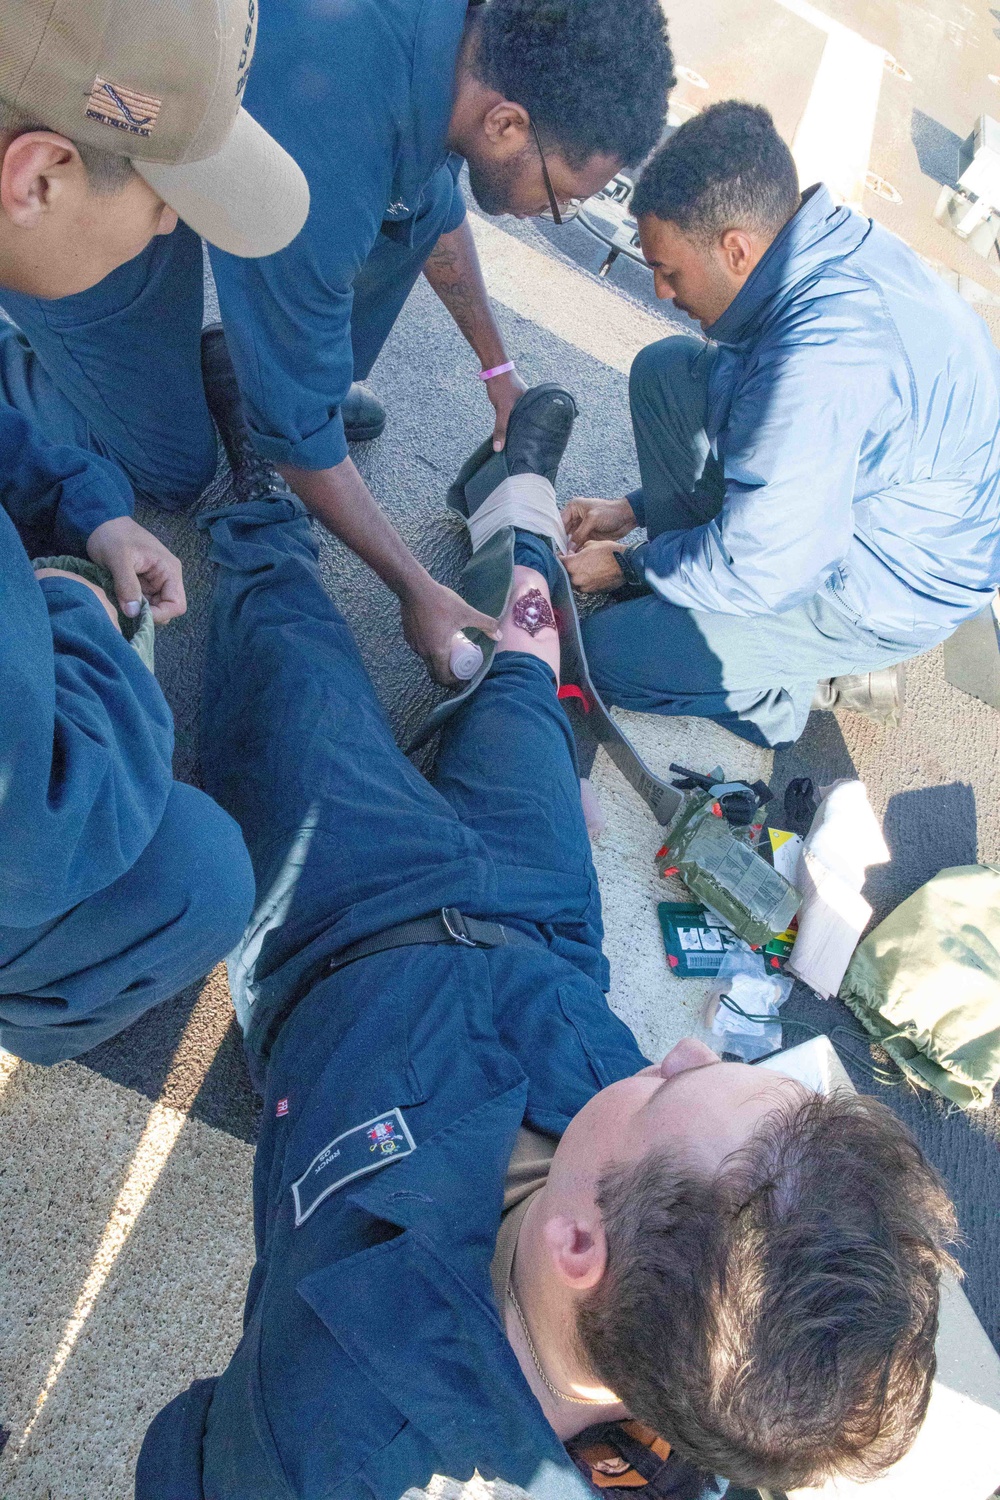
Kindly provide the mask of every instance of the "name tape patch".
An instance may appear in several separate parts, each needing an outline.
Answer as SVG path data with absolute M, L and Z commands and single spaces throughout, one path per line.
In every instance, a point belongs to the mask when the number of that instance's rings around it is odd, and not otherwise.
M 292 1184 L 296 1227 L 300 1227 L 326 1197 L 350 1181 L 404 1158 L 417 1148 L 398 1106 L 348 1130 L 332 1140 L 319 1152 L 299 1179 Z
M 148 137 L 152 134 L 162 103 L 161 99 L 146 95 L 134 89 L 110 82 L 99 75 L 95 78 L 87 103 L 86 113 L 87 117 L 135 135 Z

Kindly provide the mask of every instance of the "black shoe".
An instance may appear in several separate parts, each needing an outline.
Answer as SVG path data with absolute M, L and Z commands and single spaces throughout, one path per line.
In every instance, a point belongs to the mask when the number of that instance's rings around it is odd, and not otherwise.
M 234 497 L 240 501 L 286 497 L 291 494 L 289 487 L 269 462 L 255 451 L 246 422 L 242 400 L 222 326 L 217 324 L 205 329 L 201 339 L 201 359 L 202 375 L 209 409 L 219 431 L 232 473 Z
M 532 473 L 545 477 L 553 485 L 577 415 L 576 401 L 567 390 L 553 383 L 544 383 L 523 393 L 511 410 L 505 444 L 500 453 L 493 453 L 492 434 L 465 461 L 447 495 L 447 506 L 466 517 L 481 504 L 485 493 L 510 475 Z
M 354 382 L 340 409 L 343 419 L 346 438 L 349 444 L 373 440 L 381 434 L 386 422 L 386 410 L 368 387 L 359 382 Z
M 577 412 L 576 402 L 568 391 L 552 383 L 545 383 L 527 390 L 517 401 L 511 411 L 504 449 L 508 470 L 511 475 L 530 473 L 542 476 L 554 484 L 559 466 L 567 446 Z

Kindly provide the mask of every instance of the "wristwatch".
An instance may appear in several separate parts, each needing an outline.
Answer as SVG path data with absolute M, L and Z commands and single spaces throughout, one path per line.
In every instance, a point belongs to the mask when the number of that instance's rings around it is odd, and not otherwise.
M 626 583 L 632 587 L 648 588 L 645 576 L 642 555 L 647 544 L 644 540 L 632 544 L 617 554 L 617 559 Z

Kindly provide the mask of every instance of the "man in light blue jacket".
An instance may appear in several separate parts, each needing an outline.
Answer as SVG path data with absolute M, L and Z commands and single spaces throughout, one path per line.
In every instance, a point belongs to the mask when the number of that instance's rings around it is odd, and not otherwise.
M 728 100 L 686 123 L 654 157 L 636 189 L 633 206 L 658 294 L 700 322 L 711 342 L 678 335 L 642 350 L 631 370 L 630 394 L 642 487 L 622 500 L 575 500 L 564 513 L 573 553 L 566 561 L 576 586 L 587 593 L 631 587 L 627 595 L 585 622 L 588 656 L 595 683 L 610 702 L 653 713 L 706 715 L 755 743 L 778 746 L 800 736 L 811 705 L 855 707 L 890 720 L 898 709 L 902 662 L 936 644 L 988 603 L 1000 578 L 1000 359 L 980 318 L 900 241 L 868 219 L 835 204 L 822 184 L 800 196 L 794 164 L 765 109 Z M 621 540 L 639 524 L 648 538 L 628 546 Z

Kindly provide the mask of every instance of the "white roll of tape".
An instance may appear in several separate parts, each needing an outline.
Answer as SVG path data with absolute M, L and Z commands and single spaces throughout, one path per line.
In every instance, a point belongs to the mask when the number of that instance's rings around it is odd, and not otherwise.
M 449 660 L 450 669 L 455 677 L 461 681 L 471 680 L 481 667 L 484 659 L 481 647 L 468 639 L 461 630 L 455 635 L 451 648 Z

